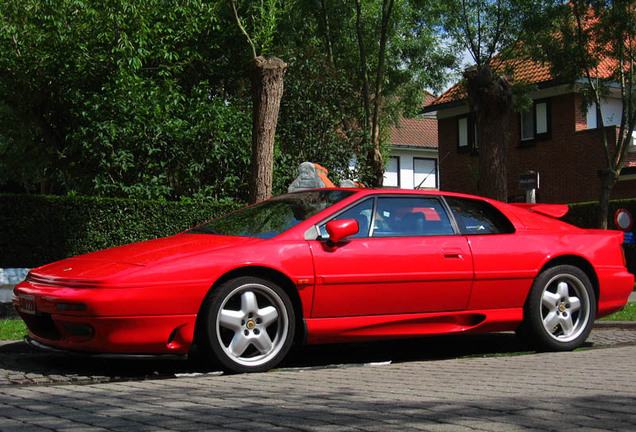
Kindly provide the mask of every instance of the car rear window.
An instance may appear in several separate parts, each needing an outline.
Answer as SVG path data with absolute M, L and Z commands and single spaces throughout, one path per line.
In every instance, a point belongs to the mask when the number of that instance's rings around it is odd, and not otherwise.
M 515 230 L 512 224 L 502 213 L 489 203 L 483 201 L 465 198 L 453 197 L 445 197 L 457 222 L 460 232 L 464 235 L 476 235 L 499 234 L 513 233 Z

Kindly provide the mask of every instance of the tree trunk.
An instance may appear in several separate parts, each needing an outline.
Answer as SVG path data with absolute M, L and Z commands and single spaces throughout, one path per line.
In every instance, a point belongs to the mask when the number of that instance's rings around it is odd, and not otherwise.
M 252 61 L 249 68 L 249 72 L 252 88 L 253 112 L 252 143 L 252 152 L 249 194 L 250 204 L 270 198 L 272 193 L 273 175 L 274 142 L 280 103 L 283 93 L 284 84 L 283 75 L 288 65 L 280 59 L 275 57 L 266 58 L 259 56 Z
M 369 187 L 376 188 L 380 188 L 383 186 L 384 168 L 384 162 L 380 147 L 380 139 L 378 134 L 372 142 L 372 146 L 367 156 L 367 164 L 369 168 Z
M 511 86 L 506 77 L 495 74 L 489 65 L 479 65 L 467 69 L 463 75 L 466 80 L 466 88 L 469 99 L 470 110 L 473 115 L 477 125 L 477 143 L 479 154 L 479 181 L 478 186 L 480 194 L 486 197 L 506 202 L 508 197 L 507 186 L 506 151 L 508 134 L 507 129 L 513 104 Z
M 601 178 L 601 192 L 599 202 L 599 210 L 597 224 L 598 228 L 603 229 L 608 229 L 609 207 L 611 192 L 618 179 L 618 175 L 617 172 L 609 169 L 604 169 L 598 174 Z

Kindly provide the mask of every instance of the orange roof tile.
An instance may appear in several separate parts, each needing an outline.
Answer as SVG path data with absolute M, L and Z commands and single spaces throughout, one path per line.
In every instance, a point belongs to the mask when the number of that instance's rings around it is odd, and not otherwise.
M 390 141 L 391 145 L 438 149 L 437 124 L 437 120 L 430 118 L 403 118 L 398 126 L 391 127 L 391 136 Z
M 554 78 L 550 70 L 550 65 L 545 63 L 538 62 L 528 58 L 521 58 L 519 59 L 511 59 L 504 62 L 498 69 L 510 69 L 512 72 L 512 77 L 513 81 L 534 84 L 545 83 L 553 80 Z M 462 100 L 466 98 L 466 94 L 464 89 L 460 83 L 457 83 L 432 102 L 431 106 L 438 105 L 449 102 Z M 606 59 L 599 64 L 596 75 L 601 78 L 606 78 L 611 76 L 615 68 L 615 62 L 610 59 Z
M 438 149 L 437 120 L 432 118 L 402 118 L 400 122 L 399 126 L 393 125 L 391 129 L 391 133 L 390 144 L 396 146 L 421 147 L 419 148 Z M 426 92 L 424 102 L 424 106 L 433 102 L 436 98 L 430 93 Z

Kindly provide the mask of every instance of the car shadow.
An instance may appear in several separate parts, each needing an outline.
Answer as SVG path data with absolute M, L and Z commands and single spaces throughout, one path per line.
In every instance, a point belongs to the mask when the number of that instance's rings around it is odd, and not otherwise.
M 0 378 L 0 384 L 85 383 L 170 378 L 182 375 L 220 373 L 220 368 L 196 353 L 189 358 L 168 358 L 156 357 L 136 359 L 128 358 L 104 358 L 38 350 L 23 342 L 4 343 L 0 347 L 0 369 L 5 370 L 5 376 Z M 373 363 L 425 361 L 464 357 L 508 355 L 532 352 L 511 332 L 479 335 L 436 336 L 427 338 L 355 343 L 304 346 L 293 348 L 278 369 L 299 369 L 335 367 Z

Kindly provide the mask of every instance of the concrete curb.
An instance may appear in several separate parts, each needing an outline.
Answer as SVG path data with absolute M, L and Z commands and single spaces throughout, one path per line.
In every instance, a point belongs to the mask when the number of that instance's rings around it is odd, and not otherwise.
M 636 330 L 636 321 L 596 321 L 594 324 L 594 328 L 598 328 L 601 329 L 606 328 L 619 329 L 632 330 Z

